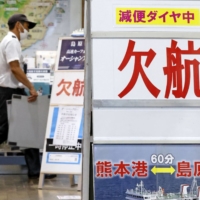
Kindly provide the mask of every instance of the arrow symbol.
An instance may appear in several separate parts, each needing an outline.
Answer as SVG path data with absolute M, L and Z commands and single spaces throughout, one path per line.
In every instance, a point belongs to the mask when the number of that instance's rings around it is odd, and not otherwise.
M 170 173 L 172 175 L 175 171 L 175 169 L 171 166 L 168 168 L 157 168 L 155 165 L 151 170 L 152 173 L 156 175 L 158 173 Z

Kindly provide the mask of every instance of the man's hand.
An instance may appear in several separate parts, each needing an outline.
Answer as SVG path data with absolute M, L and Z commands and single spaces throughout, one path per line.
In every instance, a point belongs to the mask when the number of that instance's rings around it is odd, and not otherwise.
M 37 91 L 33 88 L 29 90 L 30 94 L 30 96 L 28 98 L 28 102 L 32 102 L 36 101 L 38 95 Z
M 30 96 L 28 98 L 28 102 L 32 102 L 36 101 L 38 95 L 32 84 L 28 79 L 23 71 L 20 67 L 19 61 L 17 60 L 10 62 L 9 64 L 12 72 L 16 79 L 28 88 L 29 88 L 30 94 Z

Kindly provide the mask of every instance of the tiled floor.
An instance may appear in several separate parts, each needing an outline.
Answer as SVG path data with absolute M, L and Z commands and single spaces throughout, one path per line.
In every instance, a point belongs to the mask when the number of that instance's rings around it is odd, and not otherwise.
M 71 187 L 70 184 L 69 176 L 67 175 L 59 175 L 55 178 L 50 180 L 45 180 L 43 190 L 39 190 L 37 189 L 38 185 L 38 179 L 36 180 L 29 180 L 27 176 L 25 175 L 0 175 L 0 200 L 55 200 L 59 198 L 56 196 L 62 196 L 75 195 L 80 196 L 81 194 L 77 190 L 77 186 Z

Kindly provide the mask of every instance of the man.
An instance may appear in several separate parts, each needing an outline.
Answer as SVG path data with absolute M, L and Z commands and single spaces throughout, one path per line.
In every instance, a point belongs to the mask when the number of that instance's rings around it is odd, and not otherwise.
M 0 144 L 7 140 L 8 134 L 8 129 L 7 110 L 6 101 L 11 99 L 13 94 L 26 95 L 26 94 L 23 88 L 20 88 L 20 83 L 27 87 L 31 95 L 27 98 L 28 102 L 32 102 L 36 101 L 38 94 L 31 82 L 27 78 L 23 70 L 22 63 L 21 48 L 20 41 L 27 38 L 29 29 L 35 28 L 36 23 L 28 21 L 27 17 L 22 14 L 16 14 L 11 16 L 8 22 L 9 30 L 8 34 L 4 37 L 0 44 Z M 26 149 L 24 152 L 27 165 L 28 169 L 28 174 L 29 178 L 38 178 L 40 173 L 40 162 L 39 149 Z M 56 176 L 50 176 L 45 178 L 52 178 Z

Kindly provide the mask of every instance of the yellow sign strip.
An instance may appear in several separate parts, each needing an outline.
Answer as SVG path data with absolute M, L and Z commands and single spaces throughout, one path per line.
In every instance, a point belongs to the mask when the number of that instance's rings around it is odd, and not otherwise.
M 128 7 L 126 8 L 116 8 L 116 24 L 119 25 L 152 25 L 173 26 L 199 26 L 200 24 L 200 9 L 187 8 L 181 9 L 183 8 L 132 8 Z

